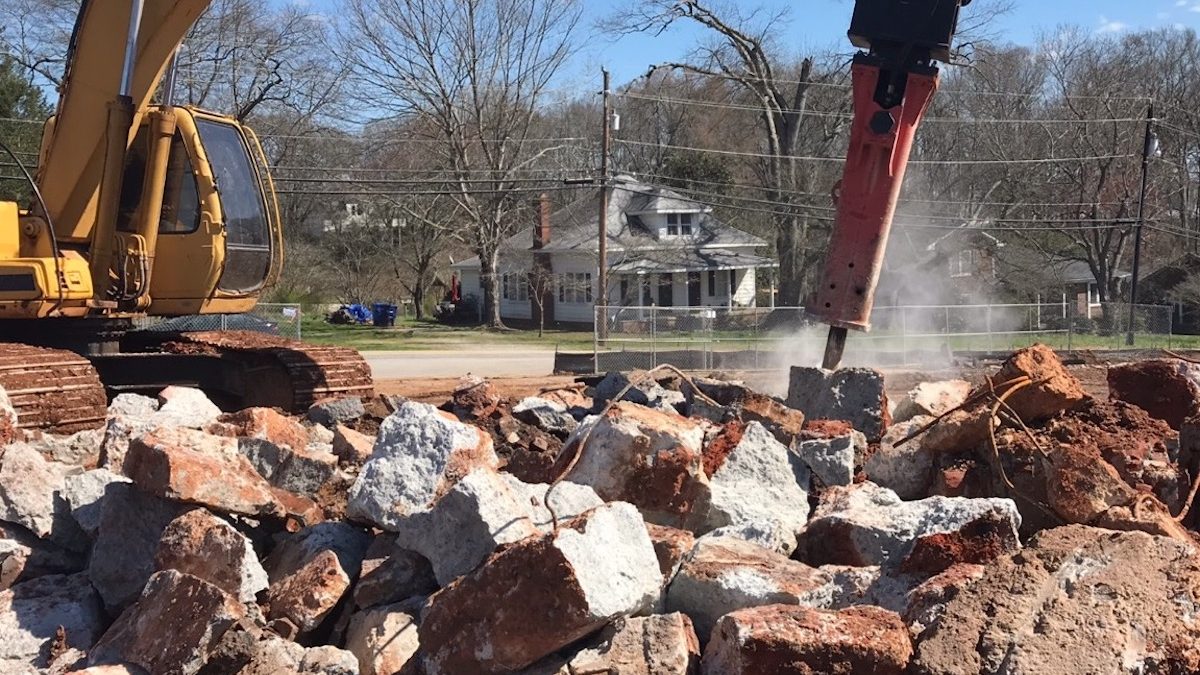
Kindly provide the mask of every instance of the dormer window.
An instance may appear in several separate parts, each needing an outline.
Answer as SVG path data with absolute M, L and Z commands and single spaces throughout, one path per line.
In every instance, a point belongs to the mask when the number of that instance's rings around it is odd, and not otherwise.
M 693 214 L 689 213 L 671 213 L 667 215 L 667 236 L 690 236 L 693 232 Z

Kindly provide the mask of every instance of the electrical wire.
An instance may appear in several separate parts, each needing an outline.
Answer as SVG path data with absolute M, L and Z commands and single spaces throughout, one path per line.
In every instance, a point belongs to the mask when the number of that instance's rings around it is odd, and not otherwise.
M 1057 119 L 1014 118 L 1010 119 L 926 116 L 922 118 L 922 122 L 945 123 L 960 123 L 999 124 L 1003 123 L 1022 124 L 1074 124 L 1105 123 L 1145 123 L 1146 117 L 1115 118 Z M 695 99 L 655 96 L 630 93 L 620 93 L 613 96 L 631 99 L 678 104 L 692 106 L 739 110 L 744 110 L 759 113 L 763 112 L 763 107 L 747 104 L 725 103 Z M 800 115 L 845 119 L 853 119 L 855 114 L 848 112 L 806 110 L 797 111 Z
M 1118 154 L 1086 157 L 1044 158 L 982 160 L 910 160 L 909 165 L 941 165 L 945 166 L 966 165 L 1029 164 L 1096 161 L 1137 157 L 1132 154 Z M 618 139 L 613 144 L 676 150 L 756 158 L 775 159 L 788 159 L 804 161 L 844 162 L 846 157 L 789 156 L 726 150 L 641 142 Z

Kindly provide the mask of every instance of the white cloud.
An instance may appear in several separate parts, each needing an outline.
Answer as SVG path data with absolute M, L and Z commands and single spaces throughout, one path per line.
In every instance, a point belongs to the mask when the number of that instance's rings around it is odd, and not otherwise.
M 1110 20 L 1106 17 L 1102 15 L 1099 20 L 1100 25 L 1097 29 L 1096 33 L 1115 33 L 1124 31 L 1129 27 L 1126 23 L 1116 20 Z
M 1189 0 L 1176 0 L 1175 6 L 1178 7 L 1184 7 L 1188 5 L 1189 4 Z

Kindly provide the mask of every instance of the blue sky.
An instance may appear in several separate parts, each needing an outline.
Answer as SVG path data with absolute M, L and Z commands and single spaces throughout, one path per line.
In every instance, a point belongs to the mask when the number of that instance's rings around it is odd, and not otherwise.
M 999 27 L 1006 41 L 1024 44 L 1034 43 L 1039 34 L 1069 24 L 1100 33 L 1120 33 L 1126 31 L 1176 25 L 1200 30 L 1200 0 L 1016 0 L 1015 11 L 1002 19 Z M 680 28 L 659 36 L 633 35 L 614 41 L 600 37 L 577 57 L 567 78 L 598 79 L 599 68 L 606 65 L 613 73 L 615 82 L 620 84 L 645 73 L 649 64 L 680 58 L 704 35 L 698 28 Z M 783 28 L 785 48 L 797 53 L 834 47 L 848 49 L 845 37 L 854 0 L 735 0 L 745 7 L 760 5 L 770 10 L 787 10 L 788 18 Z M 626 5 L 630 0 L 584 0 L 589 24 Z M 289 0 L 335 11 L 340 0 Z M 963 10 L 968 12 L 995 0 L 975 0 L 975 4 Z

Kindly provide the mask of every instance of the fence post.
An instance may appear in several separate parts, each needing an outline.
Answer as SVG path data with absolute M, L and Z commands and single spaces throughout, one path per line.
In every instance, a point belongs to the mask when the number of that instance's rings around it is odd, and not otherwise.
M 651 368 L 657 368 L 657 306 L 652 304 L 651 309 Z
M 594 319 L 593 342 L 593 374 L 596 375 L 600 374 L 599 331 L 598 321 L 600 320 L 600 307 L 594 304 Z
M 1073 332 L 1075 315 L 1072 312 L 1067 318 L 1067 350 L 1068 352 L 1072 351 L 1073 345 Z

